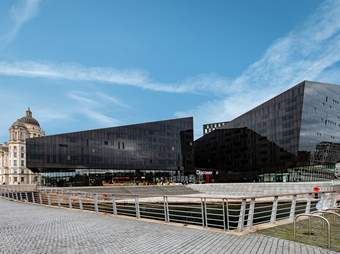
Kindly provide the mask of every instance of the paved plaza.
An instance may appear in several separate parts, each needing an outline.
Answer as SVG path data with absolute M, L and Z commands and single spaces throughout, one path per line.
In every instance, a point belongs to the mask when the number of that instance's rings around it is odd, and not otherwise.
M 336 253 L 329 251 L 289 241 L 256 234 L 238 236 L 205 230 L 195 229 L 178 226 L 154 223 L 116 217 L 88 212 L 54 208 L 15 202 L 0 199 L 0 253 L 8 254 L 15 253 L 21 254 L 28 253 L 37 253 L 41 254 L 50 253 L 155 253 L 247 253 L 268 253 L 272 254 L 277 253 L 311 253 L 315 254 L 324 253 Z

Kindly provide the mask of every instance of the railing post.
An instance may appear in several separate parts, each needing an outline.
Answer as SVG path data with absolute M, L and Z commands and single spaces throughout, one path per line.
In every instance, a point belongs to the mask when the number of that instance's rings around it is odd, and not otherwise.
M 136 217 L 137 218 L 139 219 L 140 217 L 140 213 L 139 198 L 137 197 L 135 197 L 135 203 Z
M 225 232 L 226 230 L 226 221 L 225 206 L 225 199 L 222 199 L 222 205 L 223 219 L 223 228 Z
M 166 205 L 167 217 L 167 221 L 170 222 L 170 212 L 169 207 L 168 196 L 166 196 Z
M 306 214 L 310 214 L 311 208 L 312 193 L 308 193 L 307 196 L 307 200 L 305 212 Z
M 246 207 L 246 199 L 242 199 L 242 203 L 241 204 L 239 217 L 238 226 L 238 230 L 241 231 L 243 230 L 244 226 L 245 213 Z
M 19 192 L 20 201 L 22 201 L 23 197 L 22 199 L 22 192 Z
M 99 209 L 98 208 L 98 193 L 94 194 L 94 208 L 96 213 L 98 213 Z
M 83 207 L 82 196 L 80 193 L 78 196 L 79 204 L 80 211 L 81 210 L 83 210 Z
M 253 197 L 252 199 L 251 197 L 250 203 L 248 215 L 247 227 L 252 227 L 253 225 L 254 214 L 255 206 L 255 197 Z
M 293 195 L 291 205 L 290 214 L 289 219 L 293 220 L 295 216 L 296 210 L 296 203 L 297 195 L 295 195 L 297 194 Z
M 270 222 L 273 223 L 277 222 L 276 221 L 277 212 L 278 202 L 278 196 L 275 196 L 273 202 L 272 209 L 271 218 Z
M 335 208 L 336 206 L 337 198 L 336 200 L 337 193 L 331 193 L 332 198 L 331 207 L 331 208 Z
M 116 199 L 114 194 L 112 194 L 112 205 L 113 215 L 117 215 L 117 210 Z
M 202 197 L 201 200 L 201 207 L 202 221 L 202 227 L 205 227 L 205 222 L 204 207 L 204 202 Z
M 48 195 L 48 205 L 51 206 L 51 197 L 49 192 Z
M 72 193 L 68 193 L 68 198 L 69 208 L 72 208 Z
M 163 196 L 163 201 L 164 215 L 164 220 L 167 224 L 169 221 L 168 220 L 167 205 L 166 200 L 166 196 Z
M 56 196 L 57 194 L 57 204 L 60 209 L 61 205 L 61 197 L 59 192 L 57 192 Z
M 26 201 L 27 203 L 29 201 L 28 197 L 28 193 L 26 192 L 25 191 Z
M 32 203 L 35 203 L 35 199 L 34 192 L 31 192 L 32 198 Z
M 40 191 L 39 194 L 39 203 L 42 204 L 42 196 Z
M 205 222 L 205 226 L 208 227 L 208 220 L 207 215 L 208 217 L 207 206 L 207 200 L 205 196 L 204 199 L 204 208 Z
M 229 222 L 229 202 L 227 198 L 226 202 L 225 206 L 226 204 L 226 228 L 229 232 L 230 229 Z

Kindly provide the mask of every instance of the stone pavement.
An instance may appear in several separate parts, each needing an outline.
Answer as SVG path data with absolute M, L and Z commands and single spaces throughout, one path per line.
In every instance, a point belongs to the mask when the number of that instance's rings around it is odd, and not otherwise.
M 0 253 L 7 254 L 15 253 L 19 254 L 32 253 L 46 254 L 51 253 L 87 253 L 91 254 L 98 253 L 236 253 L 280 254 L 287 253 L 336 253 L 330 251 L 289 241 L 256 234 L 238 236 L 222 233 L 171 225 L 153 223 L 98 214 L 65 209 L 52 208 L 9 201 L 0 198 Z

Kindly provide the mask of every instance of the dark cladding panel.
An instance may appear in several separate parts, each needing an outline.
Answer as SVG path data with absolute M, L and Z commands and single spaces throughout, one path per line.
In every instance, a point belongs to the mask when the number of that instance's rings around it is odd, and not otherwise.
M 264 136 L 284 149 L 292 153 L 297 154 L 299 141 L 299 132 L 301 123 L 301 119 L 304 90 L 304 82 L 303 82 L 273 98 L 233 120 L 226 124 L 226 128 L 235 128 L 246 127 L 254 131 L 260 135 Z
M 92 169 L 153 170 L 192 170 L 186 167 L 192 166 L 193 118 L 184 118 L 124 126 L 71 133 L 27 139 L 27 167 L 33 169 L 83 169 L 88 168 Z
M 302 122 L 301 127 L 299 150 L 308 152 L 317 150 L 317 146 L 323 142 L 340 143 L 340 86 L 325 84 L 314 82 L 306 81 L 305 96 L 303 106 Z
M 287 152 L 266 138 L 247 128 L 232 128 L 230 129 L 218 129 L 206 135 L 195 141 L 194 148 L 195 167 L 200 168 L 218 171 L 217 180 L 222 182 L 243 181 L 254 181 L 258 180 L 258 175 L 264 173 L 271 172 L 274 167 L 276 170 L 285 169 L 290 166 L 294 165 L 295 155 Z

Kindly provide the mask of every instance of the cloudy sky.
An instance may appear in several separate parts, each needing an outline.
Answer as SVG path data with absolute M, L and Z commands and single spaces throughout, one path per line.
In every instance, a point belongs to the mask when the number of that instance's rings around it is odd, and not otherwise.
M 195 137 L 201 136 L 202 123 L 229 120 L 271 97 L 303 80 L 313 80 L 340 84 L 340 0 L 321 1 L 311 0 L 251 0 L 226 1 L 222 0 L 101 0 L 1 0 L 0 5 L 0 142 L 7 141 L 9 125 L 23 114 L 29 105 L 47 134 L 51 134 L 188 116 L 195 116 Z

